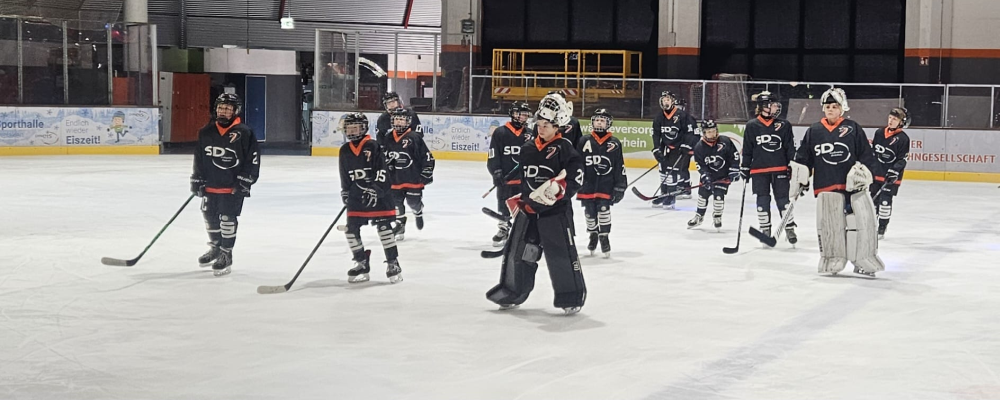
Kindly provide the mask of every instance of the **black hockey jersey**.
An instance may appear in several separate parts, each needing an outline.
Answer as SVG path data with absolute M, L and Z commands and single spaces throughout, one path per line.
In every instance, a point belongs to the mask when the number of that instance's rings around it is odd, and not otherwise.
M 819 122 L 812 124 L 806 132 L 800 146 L 796 151 L 795 160 L 813 170 L 813 181 L 814 195 L 824 192 L 846 190 L 846 179 L 849 172 L 856 162 L 860 161 L 873 172 L 874 162 L 873 151 L 864 132 L 858 123 L 848 119 L 840 118 L 835 124 L 831 124 L 824 118 Z
M 348 142 L 342 145 L 339 153 L 340 175 L 342 190 L 347 192 L 347 217 L 379 218 L 394 217 L 396 213 L 389 191 L 388 173 L 381 150 L 376 143 L 368 135 L 356 142 Z M 378 201 L 373 205 L 365 204 L 365 190 L 374 190 L 378 195 Z
M 624 163 L 622 146 L 620 141 L 609 132 L 602 136 L 595 132 L 588 136 L 583 138 L 577 147 L 584 160 L 585 167 L 583 184 L 577 194 L 577 200 L 600 199 L 611 199 L 615 188 L 620 187 L 624 189 L 627 179 Z
M 542 142 L 541 138 L 536 136 L 533 141 L 523 144 L 521 151 L 521 167 L 523 175 L 521 186 L 521 200 L 526 204 L 525 211 L 529 213 L 546 214 L 560 212 L 565 209 L 572 198 L 579 190 L 584 181 L 583 162 L 580 155 L 570 142 L 557 133 L 550 142 Z M 551 206 L 544 205 L 536 202 L 530 198 L 530 194 L 543 183 L 557 176 L 562 169 L 566 171 L 566 185 L 564 197 Z
M 392 189 L 421 189 L 431 181 L 422 175 L 432 176 L 435 165 L 435 160 L 421 136 L 409 130 L 401 134 L 393 130 L 387 136 L 383 149 L 387 156 L 387 165 L 389 172 L 389 180 Z
M 206 192 L 211 193 L 233 193 L 233 189 L 237 186 L 237 174 L 250 179 L 251 183 L 255 183 L 259 177 L 260 161 L 258 143 L 252 129 L 248 126 L 241 123 L 241 118 L 236 118 L 228 128 L 221 127 L 215 122 L 211 122 L 198 131 L 198 146 L 195 152 L 193 177 L 205 180 Z
M 383 112 L 379 117 L 376 123 L 376 141 L 381 146 L 385 146 L 389 137 L 391 131 L 394 129 L 391 122 L 391 114 L 388 112 Z M 423 127 L 417 114 L 412 108 L 408 107 L 404 109 L 410 114 L 411 119 L 410 130 L 417 133 L 419 136 L 423 136 Z
M 767 120 L 759 116 L 747 122 L 744 135 L 741 167 L 748 168 L 751 175 L 766 173 L 774 173 L 787 172 L 789 162 L 794 159 L 795 151 L 794 138 L 791 124 L 787 120 L 777 119 Z
M 731 183 L 729 179 L 729 175 L 735 172 L 739 172 L 739 152 L 731 139 L 725 136 L 720 135 L 714 144 L 707 142 L 704 138 L 695 146 L 694 153 L 695 162 L 697 163 L 701 174 L 707 174 L 713 182 L 724 183 Z
M 872 142 L 875 158 L 874 169 L 871 171 L 876 182 L 885 182 L 886 171 L 894 165 L 898 160 L 907 159 L 910 146 L 910 140 L 907 134 L 901 129 L 891 130 L 888 128 L 881 128 L 875 132 Z M 901 174 L 894 184 L 899 185 L 902 180 L 902 175 L 905 168 L 897 170 Z
M 574 146 L 578 144 L 582 137 L 582 133 L 579 120 L 575 117 L 571 117 L 569 124 L 559 128 L 559 133 Z M 525 140 L 533 140 L 533 138 L 537 136 L 537 130 L 533 127 L 531 134 L 531 138 Z
M 513 127 L 512 123 L 508 122 L 503 126 L 495 129 L 491 137 L 487 165 L 487 169 L 492 175 L 494 171 L 500 170 L 502 174 L 506 177 L 506 184 L 511 185 L 516 185 L 521 183 L 521 169 L 517 168 L 520 158 L 521 147 L 527 142 L 531 141 L 533 137 L 530 131 L 523 126 L 519 130 Z
M 681 148 L 681 150 L 690 152 L 692 146 L 697 140 L 695 130 L 696 123 L 695 119 L 682 110 L 675 107 L 668 113 L 664 111 L 653 117 L 652 128 L 653 149 L 659 149 L 665 154 L 676 149 Z

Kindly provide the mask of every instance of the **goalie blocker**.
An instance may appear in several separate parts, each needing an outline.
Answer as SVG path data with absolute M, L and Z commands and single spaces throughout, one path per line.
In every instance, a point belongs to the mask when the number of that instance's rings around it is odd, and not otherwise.
M 807 188 L 810 169 L 814 171 L 814 193 L 817 198 L 817 227 L 821 256 L 817 272 L 835 274 L 843 270 L 848 260 L 856 267 L 853 272 L 872 277 L 877 272 L 884 270 L 884 265 L 877 255 L 877 227 L 874 206 L 866 191 L 873 180 L 871 172 L 874 161 L 873 150 L 860 126 L 855 122 L 842 116 L 849 108 L 846 95 L 840 88 L 830 88 L 821 97 L 825 118 L 814 124 L 807 130 L 793 162 L 790 163 L 791 173 L 790 197 L 795 198 Z

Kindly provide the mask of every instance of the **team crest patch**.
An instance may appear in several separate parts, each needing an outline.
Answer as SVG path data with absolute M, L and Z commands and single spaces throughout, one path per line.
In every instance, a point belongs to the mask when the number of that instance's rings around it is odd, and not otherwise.
M 545 158 L 547 159 L 551 159 L 556 153 L 558 149 L 558 147 L 550 147 L 547 149 L 548 153 Z
M 893 137 L 889 144 L 889 145 L 893 145 L 898 141 L 898 137 Z
M 235 131 L 231 131 L 228 135 L 230 136 L 230 138 L 229 142 L 232 143 L 233 143 L 239 139 L 239 132 Z
M 779 122 L 777 123 L 775 123 L 775 131 L 780 130 L 783 124 L 784 123 Z
M 614 143 L 609 143 L 608 146 L 607 151 L 610 152 L 614 151 L 617 147 L 618 146 Z
M 840 132 L 839 137 L 844 137 L 850 133 L 851 133 L 851 128 L 849 127 L 841 127 L 837 130 Z

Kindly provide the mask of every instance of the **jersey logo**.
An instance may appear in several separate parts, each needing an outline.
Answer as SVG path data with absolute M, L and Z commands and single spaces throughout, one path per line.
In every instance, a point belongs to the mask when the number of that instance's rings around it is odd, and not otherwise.
M 393 151 L 388 153 L 388 155 L 390 162 L 394 167 L 397 170 L 407 169 L 413 165 L 413 160 L 409 154 L 405 152 L 397 152 Z
M 366 162 L 371 162 L 371 151 L 369 150 L 364 150 L 363 153 L 364 153 L 366 158 Z
M 780 130 L 783 124 L 784 123 L 778 122 L 774 124 L 774 130 L 776 131 Z
M 843 126 L 838 129 L 839 133 L 840 131 L 839 137 L 844 137 L 852 132 L 852 128 L 845 126 Z
M 523 168 L 524 176 L 529 187 L 533 190 L 538 187 L 538 183 L 542 183 L 556 176 L 556 174 L 552 169 L 547 166 L 543 165 L 538 166 L 534 165 L 528 165 Z
M 814 150 L 815 156 L 819 157 L 828 164 L 833 165 L 837 165 L 848 161 L 851 157 L 851 153 L 849 148 L 846 144 L 838 142 L 833 143 L 824 143 L 814 146 Z
M 404 139 L 400 142 L 402 143 L 402 148 L 404 149 L 408 147 L 410 143 L 410 140 L 408 139 Z
M 235 150 L 227 148 L 211 146 L 204 147 L 205 155 L 212 158 L 212 162 L 215 167 L 225 170 L 232 169 L 240 165 L 240 160 Z
M 617 150 L 617 144 L 612 142 L 613 143 L 609 143 L 607 148 L 607 152 L 613 152 L 616 148 Z
M 878 161 L 884 164 L 891 164 L 895 163 L 896 159 L 896 155 L 894 151 L 890 148 L 878 144 L 874 145 L 874 150 L 877 156 Z
M 898 137 L 893 137 L 890 142 L 889 145 L 893 145 L 898 141 Z
M 230 139 L 229 142 L 232 143 L 233 143 L 239 139 L 239 135 L 240 136 L 238 131 L 232 130 L 234 131 L 229 132 Z
M 768 152 L 775 152 L 781 150 L 783 146 L 780 136 L 776 135 L 765 134 L 755 137 L 755 143 L 763 149 Z
M 551 159 L 557 153 L 558 149 L 559 148 L 555 146 L 551 146 L 547 148 L 547 150 L 548 154 L 546 155 L 545 159 Z
M 585 164 L 587 168 L 592 168 L 597 175 L 602 176 L 608 175 L 612 170 L 611 160 L 608 157 L 600 155 L 590 155 L 585 157 Z
M 673 119 L 673 121 L 675 124 L 679 122 L 679 118 L 678 116 L 674 116 Z
M 709 155 L 704 158 L 704 162 L 708 167 L 710 169 L 717 172 L 723 169 L 725 165 L 725 161 L 724 157 L 717 155 Z

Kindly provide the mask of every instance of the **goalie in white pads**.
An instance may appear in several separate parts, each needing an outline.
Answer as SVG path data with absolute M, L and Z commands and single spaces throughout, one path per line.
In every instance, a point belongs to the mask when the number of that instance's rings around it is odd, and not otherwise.
M 536 138 L 522 146 L 520 159 L 523 175 L 519 194 L 507 200 L 514 219 L 508 240 L 504 247 L 500 283 L 487 292 L 486 297 L 504 309 L 514 308 L 525 301 L 534 287 L 534 279 L 539 261 L 544 254 L 555 296 L 554 305 L 569 314 L 578 312 L 584 304 L 587 292 L 573 237 L 574 229 L 570 200 L 584 182 L 583 160 L 573 145 L 558 132 L 559 127 L 569 123 L 573 104 L 565 101 L 561 96 L 547 95 L 541 102 L 537 111 Z
M 884 265 L 877 254 L 876 220 L 874 207 L 867 190 L 873 179 L 871 171 L 875 162 L 871 145 L 859 124 L 844 117 L 844 113 L 850 110 L 844 90 L 837 88 L 830 88 L 821 97 L 825 118 L 809 127 L 791 164 L 791 180 L 790 197 L 796 198 L 807 188 L 810 169 L 814 171 L 813 178 L 814 193 L 817 198 L 817 227 L 821 256 L 817 272 L 835 274 L 843 270 L 847 261 L 853 262 L 855 273 L 873 277 L 876 272 L 884 270 Z

